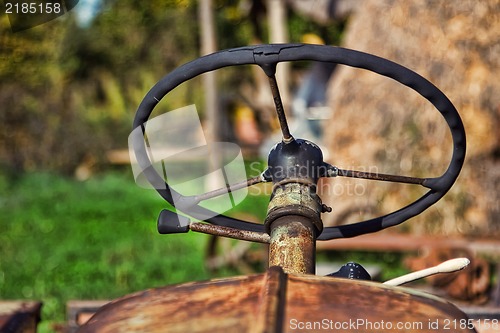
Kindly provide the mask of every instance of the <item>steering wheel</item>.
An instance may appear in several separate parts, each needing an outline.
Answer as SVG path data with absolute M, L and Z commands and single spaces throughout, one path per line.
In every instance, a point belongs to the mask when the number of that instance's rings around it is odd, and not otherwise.
M 226 67 L 253 64 L 260 66 L 270 79 L 279 120 L 282 127 L 283 141 L 294 139 L 288 131 L 283 110 L 279 110 L 280 102 L 277 86 L 273 86 L 276 63 L 305 60 L 335 63 L 368 70 L 393 79 L 414 90 L 428 100 L 443 116 L 451 133 L 453 145 L 453 153 L 447 169 L 441 176 L 434 178 L 421 178 L 369 173 L 350 170 L 344 170 L 328 165 L 328 171 L 321 175 L 325 177 L 342 176 L 416 184 L 430 189 L 417 200 L 398 210 L 385 215 L 351 224 L 324 228 L 317 240 L 351 237 L 378 231 L 401 223 L 421 213 L 442 198 L 454 183 L 464 163 L 466 147 L 466 142 L 464 126 L 456 109 L 447 97 L 434 85 L 418 74 L 394 62 L 369 54 L 344 48 L 320 45 L 300 44 L 271 44 L 230 49 L 214 53 L 197 59 L 177 68 L 158 82 L 146 95 L 137 110 L 133 124 L 133 129 L 141 128 L 142 132 L 153 110 L 163 97 L 180 84 L 204 73 Z M 165 184 L 161 187 L 155 186 L 158 193 L 177 210 L 195 218 L 216 225 L 230 227 L 246 231 L 265 233 L 265 226 L 221 215 L 199 205 L 208 196 L 184 196 L 170 187 L 153 167 L 144 144 L 133 142 L 133 148 L 137 161 L 147 180 L 152 184 Z M 236 184 L 230 188 L 240 188 L 261 182 L 274 180 L 269 173 L 263 173 L 260 177 L 252 178 L 241 184 Z

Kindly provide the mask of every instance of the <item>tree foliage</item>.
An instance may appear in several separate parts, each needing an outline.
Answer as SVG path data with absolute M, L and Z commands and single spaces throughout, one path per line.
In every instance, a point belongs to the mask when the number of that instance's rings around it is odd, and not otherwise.
M 86 28 L 77 25 L 73 13 L 51 22 L 21 32 L 11 33 L 7 18 L 3 16 L 0 27 L 1 38 L 0 59 L 0 101 L 2 108 L 0 118 L 6 129 L 0 133 L 0 155 L 2 167 L 14 170 L 53 169 L 70 172 L 91 154 L 95 160 L 106 149 L 116 146 L 125 147 L 132 114 L 143 95 L 159 78 L 157 73 L 165 73 L 197 55 L 198 41 L 196 22 L 196 8 L 191 1 L 150 1 L 146 2 L 126 1 L 106 3 L 91 26 Z
M 0 20 L 0 120 L 6 129 L 0 132 L 0 168 L 19 171 L 46 169 L 71 172 L 81 163 L 97 162 L 104 157 L 103 152 L 111 148 L 125 148 L 134 112 L 146 92 L 164 75 L 178 66 L 199 56 L 199 39 L 198 0 L 160 0 L 144 1 L 122 0 L 102 2 L 100 11 L 89 26 L 79 26 L 75 12 L 78 8 L 57 19 L 30 29 L 14 33 L 10 31 L 8 18 L 4 15 Z M 214 2 L 218 49 L 222 49 L 250 44 L 258 40 L 266 43 L 267 23 L 265 16 L 265 1 L 218 0 Z M 299 16 L 290 13 L 290 33 L 292 42 L 300 41 L 300 34 L 319 28 Z M 199 87 L 185 89 L 174 100 L 175 105 L 163 105 L 168 109 L 185 105 L 184 101 L 199 93 Z M 248 73 L 221 78 L 231 90 Z
M 72 115 L 65 107 L 64 87 L 65 83 L 64 71 L 61 65 L 63 57 L 60 46 L 64 38 L 64 34 L 59 24 L 48 25 L 42 29 L 37 28 L 13 34 L 10 30 L 5 18 L 0 26 L 1 38 L 0 56 L 1 60 L 0 65 L 0 104 L 2 108 L 0 115 L 0 119 L 5 128 L 0 134 L 0 155 L 4 164 L 16 169 L 29 169 L 34 168 L 42 162 L 48 165 L 58 166 L 62 159 L 57 161 L 58 156 L 48 160 L 43 155 L 53 153 L 56 146 L 60 144 L 57 139 L 65 130 L 62 125 Z

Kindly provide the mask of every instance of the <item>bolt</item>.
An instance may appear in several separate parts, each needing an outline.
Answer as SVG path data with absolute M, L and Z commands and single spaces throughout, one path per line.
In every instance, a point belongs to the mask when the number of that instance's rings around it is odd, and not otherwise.
M 327 212 L 329 212 L 327 213 L 332 212 L 332 208 L 326 205 L 327 204 L 322 204 L 321 206 L 321 210 L 323 213 Z

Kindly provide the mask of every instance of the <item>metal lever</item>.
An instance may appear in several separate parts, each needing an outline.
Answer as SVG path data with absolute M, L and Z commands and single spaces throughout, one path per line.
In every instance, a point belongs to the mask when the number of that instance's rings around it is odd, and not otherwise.
M 270 236 L 266 233 L 243 230 L 224 226 L 214 225 L 206 223 L 197 222 L 193 222 L 187 217 L 166 209 L 163 209 L 158 218 L 158 223 L 157 228 L 159 233 L 162 234 L 185 233 L 191 230 L 196 232 L 242 240 L 263 243 L 270 243 Z

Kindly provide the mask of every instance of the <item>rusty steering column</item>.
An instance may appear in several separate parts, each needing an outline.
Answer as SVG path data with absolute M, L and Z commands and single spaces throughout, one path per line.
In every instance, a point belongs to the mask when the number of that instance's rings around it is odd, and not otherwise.
M 322 204 L 321 200 L 316 192 L 318 179 L 323 176 L 327 169 L 321 150 L 316 144 L 306 140 L 292 138 L 288 143 L 284 140 L 276 145 L 269 153 L 267 175 L 273 180 L 273 191 L 268 208 L 268 212 L 265 222 L 266 229 L 270 236 L 269 259 L 269 266 L 281 266 L 286 273 L 315 274 L 315 257 L 316 239 L 323 229 L 320 213 L 331 209 Z

